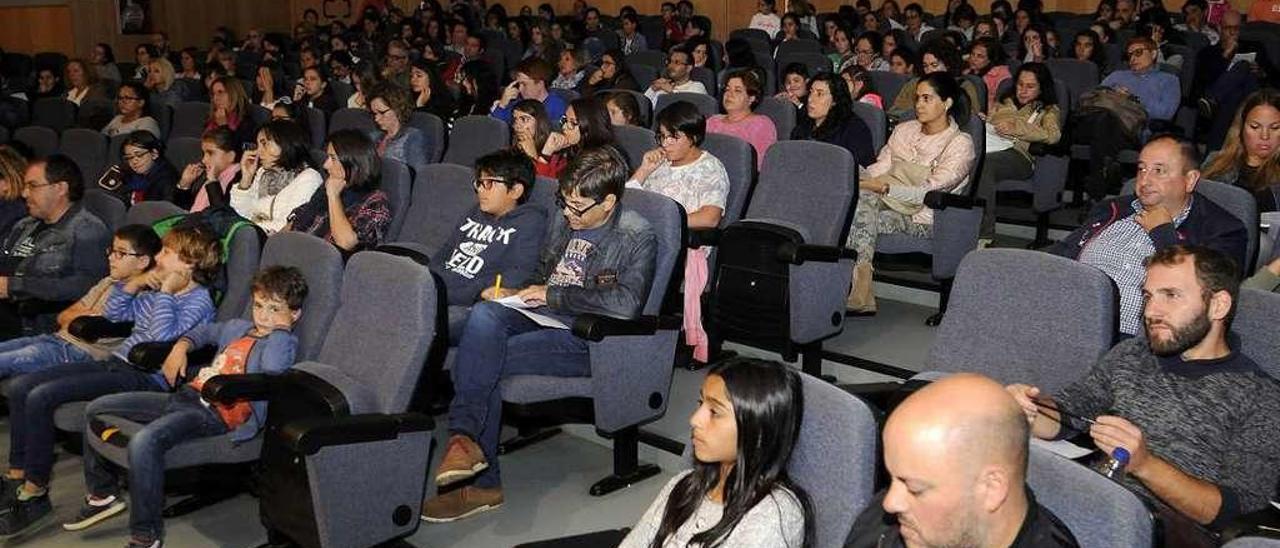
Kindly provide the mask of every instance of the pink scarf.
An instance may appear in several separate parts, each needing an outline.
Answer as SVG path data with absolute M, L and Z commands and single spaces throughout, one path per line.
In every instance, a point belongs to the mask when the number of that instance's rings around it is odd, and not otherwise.
M 237 163 L 230 166 L 218 175 L 217 179 L 221 187 L 224 194 L 228 191 L 230 185 L 235 179 L 239 171 L 240 165 Z M 203 185 L 208 183 L 203 181 L 197 190 L 196 195 L 190 213 L 198 212 L 208 208 L 210 204 Z
M 701 296 L 709 280 L 708 255 L 708 249 L 700 247 L 687 251 L 684 279 L 683 306 L 683 325 L 685 332 L 685 343 L 693 347 L 693 358 L 702 363 L 707 363 L 709 356 L 709 341 L 701 321 Z

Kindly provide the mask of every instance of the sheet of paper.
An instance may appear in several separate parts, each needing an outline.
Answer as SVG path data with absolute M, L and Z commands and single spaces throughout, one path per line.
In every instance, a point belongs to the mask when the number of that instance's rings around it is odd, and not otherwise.
M 1065 440 L 1047 441 L 1032 437 L 1030 441 L 1034 445 L 1068 459 L 1073 460 L 1086 456 L 1095 450 L 1082 447 Z
M 518 296 L 513 295 L 499 299 L 492 301 L 515 310 L 524 315 L 539 325 L 543 327 L 558 329 L 570 329 L 570 327 L 557 319 L 531 310 L 536 307 L 531 306 Z
M 1280 509 L 1280 502 L 1272 501 L 1271 502 L 1271 503 L 1275 508 Z
M 1235 66 L 1238 62 L 1246 62 L 1256 64 L 1256 53 L 1236 53 L 1233 57 L 1228 69 L 1229 70 Z

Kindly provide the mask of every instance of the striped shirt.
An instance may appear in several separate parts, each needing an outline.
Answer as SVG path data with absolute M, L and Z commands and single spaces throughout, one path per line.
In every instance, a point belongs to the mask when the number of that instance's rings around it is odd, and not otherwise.
M 134 321 L 134 327 L 131 333 L 112 355 L 128 362 L 128 353 L 135 344 L 146 342 L 161 342 L 175 340 L 194 327 L 211 321 L 215 311 L 208 289 L 199 285 L 188 291 L 176 295 L 152 290 L 144 290 L 132 295 L 123 290 L 125 282 L 117 282 L 111 289 L 104 310 L 104 317 L 113 322 Z

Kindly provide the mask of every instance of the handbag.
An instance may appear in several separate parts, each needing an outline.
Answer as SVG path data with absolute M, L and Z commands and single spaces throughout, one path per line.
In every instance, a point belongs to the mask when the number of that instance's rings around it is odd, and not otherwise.
M 1122 93 L 1114 88 L 1104 86 L 1100 86 L 1084 93 L 1080 99 L 1081 108 L 1078 112 L 1077 116 L 1086 116 L 1100 112 L 1106 112 L 1116 119 L 1127 137 L 1134 141 L 1138 140 L 1148 121 L 1147 113 L 1136 95 Z

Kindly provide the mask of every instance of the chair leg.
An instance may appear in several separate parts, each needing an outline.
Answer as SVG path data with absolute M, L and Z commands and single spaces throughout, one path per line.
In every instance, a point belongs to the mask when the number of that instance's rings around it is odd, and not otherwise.
M 552 438 L 561 433 L 562 429 L 557 427 L 553 428 L 542 428 L 523 426 L 517 426 L 517 436 L 499 444 L 498 451 L 498 455 L 505 455 L 513 453 L 519 450 Z
M 589 493 L 593 496 L 602 496 L 629 486 L 656 475 L 661 471 L 657 465 L 640 463 L 638 457 L 639 430 L 637 426 L 631 426 L 614 434 L 613 443 L 613 451 L 614 469 L 613 474 L 594 483 L 591 487 Z
M 189 514 L 235 497 L 243 491 L 238 484 L 220 488 L 216 487 L 207 492 L 187 497 L 165 508 L 162 512 L 163 518 L 173 518 Z
M 1037 215 L 1035 230 L 1035 235 L 1034 239 L 1028 247 L 1030 249 L 1039 249 L 1048 245 L 1048 232 L 1050 220 L 1048 212 L 1042 212 Z
M 811 344 L 801 347 L 802 371 L 807 374 L 827 381 L 834 384 L 837 379 L 832 375 L 827 375 L 823 374 L 823 352 L 821 342 Z
M 950 279 L 940 280 L 939 303 L 939 308 L 938 312 L 926 319 L 925 323 L 927 326 L 934 327 L 940 325 L 946 312 L 954 278 L 948 278 Z

